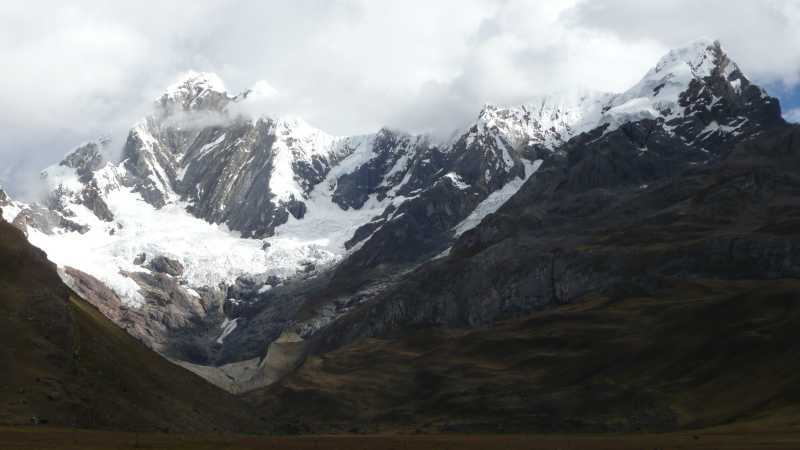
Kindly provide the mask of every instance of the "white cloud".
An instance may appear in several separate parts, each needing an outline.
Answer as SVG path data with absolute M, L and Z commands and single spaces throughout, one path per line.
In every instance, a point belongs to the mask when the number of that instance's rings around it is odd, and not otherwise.
M 181 72 L 192 69 L 218 73 L 232 91 L 240 91 L 263 79 L 266 95 L 257 107 L 273 114 L 296 114 L 334 134 L 366 133 L 385 125 L 417 131 L 447 131 L 473 118 L 484 102 L 515 104 L 542 93 L 579 88 L 618 91 L 635 82 L 667 49 L 703 35 L 720 38 L 730 53 L 757 82 L 795 84 L 800 77 L 800 4 L 794 1 L 682 0 L 643 2 L 636 0 L 495 1 L 473 0 L 410 1 L 346 0 L 250 1 L 196 0 L 113 2 L 87 0 L 80 2 L 42 1 L 0 3 L 0 47 L 4 68 L 0 73 L 0 131 L 0 173 L 14 183 L 57 159 L 72 146 L 100 134 L 112 134 L 121 143 L 128 126 L 145 112 L 149 102 Z
M 800 123 L 800 108 L 795 108 L 784 112 L 784 117 L 787 121 L 795 123 Z
M 703 0 L 677 0 L 650 2 L 635 0 L 609 0 L 599 1 L 583 0 L 564 18 L 575 26 L 610 33 L 626 41 L 652 40 L 670 48 L 701 36 L 720 39 L 726 49 L 751 77 L 764 82 L 780 81 L 789 84 L 796 84 L 800 79 L 800 28 L 796 26 L 800 21 L 800 3 L 795 0 Z

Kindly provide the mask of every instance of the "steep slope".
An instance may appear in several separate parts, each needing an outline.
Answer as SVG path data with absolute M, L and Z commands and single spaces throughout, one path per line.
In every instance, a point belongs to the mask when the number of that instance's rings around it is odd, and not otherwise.
M 626 128 L 622 135 L 639 134 L 625 138 L 634 142 L 639 148 L 622 164 L 644 166 L 651 172 L 673 170 L 662 165 L 682 166 L 685 162 L 702 163 L 716 159 L 721 148 L 781 122 L 777 101 L 747 79 L 735 63 L 730 60 L 718 41 L 700 40 L 666 54 L 632 89 L 618 95 L 591 93 L 543 98 L 534 103 L 516 108 L 487 107 L 481 112 L 478 122 L 453 145 L 458 174 L 471 186 L 491 186 L 494 174 L 480 163 L 505 166 L 510 174 L 514 168 L 514 155 L 527 155 L 530 161 L 542 160 L 545 168 L 566 155 L 566 143 L 582 134 L 589 135 L 582 142 L 593 149 L 601 146 L 600 141 L 620 136 L 616 131 L 621 127 Z M 361 268 L 374 264 L 383 249 L 402 249 L 403 245 L 391 245 L 384 242 L 395 235 L 407 246 L 409 241 L 416 242 L 414 235 L 401 228 L 419 230 L 421 221 L 419 215 L 388 228 L 384 241 L 349 258 L 350 262 L 360 260 Z M 494 201 L 495 206 L 470 208 L 485 214 L 471 216 L 456 225 L 445 219 L 432 222 L 443 223 L 448 232 L 455 226 L 457 235 L 473 226 L 503 202 Z M 504 178 L 490 190 L 490 195 L 480 197 L 482 202 L 492 202 L 492 194 L 502 192 L 510 179 Z M 438 242 L 447 242 L 446 233 L 425 230 L 423 237 L 436 236 Z M 495 158 L 479 158 L 476 154 L 496 147 Z M 646 154 L 650 145 L 661 150 L 661 154 Z M 516 152 L 505 152 L 505 148 L 516 148 Z M 631 126 L 631 124 L 653 124 L 646 126 Z M 430 248 L 441 251 L 447 246 Z
M 371 298 L 376 299 L 326 334 L 327 338 L 341 343 L 357 336 L 382 334 L 399 324 L 477 326 L 565 302 L 627 282 L 648 286 L 651 277 L 665 276 L 764 279 L 795 276 L 795 236 L 790 230 L 795 191 L 797 159 L 797 128 L 783 123 L 775 99 L 766 98 L 761 106 L 748 104 L 755 116 L 746 120 L 760 125 L 722 136 L 714 147 L 675 132 L 676 122 L 661 117 L 630 122 L 613 129 L 606 125 L 573 138 L 562 149 L 566 156 L 551 159 L 509 201 L 477 227 L 462 234 L 446 258 L 430 263 L 398 286 Z M 733 110 L 740 97 L 720 98 L 708 104 L 703 100 L 684 106 L 683 123 L 696 121 L 700 111 Z M 701 81 L 711 86 L 719 72 L 715 70 Z
M 398 326 L 478 326 L 576 300 L 588 294 L 621 288 L 647 292 L 659 285 L 659 277 L 741 279 L 770 279 L 798 276 L 798 237 L 795 231 L 799 156 L 798 127 L 783 125 L 736 145 L 719 163 L 700 166 L 685 165 L 683 169 L 661 178 L 646 173 L 638 177 L 623 183 L 613 177 L 606 185 L 586 184 L 583 159 L 575 159 L 572 164 L 542 171 L 500 210 L 460 238 L 448 257 L 428 264 L 391 289 L 367 299 L 364 306 L 320 334 L 324 348 L 333 348 L 361 337 L 385 335 Z M 618 168 L 630 156 L 609 151 L 610 147 L 586 154 L 582 146 L 573 148 L 574 152 Z M 602 171 L 609 165 L 594 163 Z
M 334 320 L 300 323 L 293 327 L 306 343 L 307 362 L 273 388 L 253 394 L 256 402 L 315 395 L 325 408 L 309 412 L 312 427 L 341 427 L 332 417 L 341 412 L 367 426 L 416 426 L 423 416 L 437 429 L 495 429 L 502 423 L 519 430 L 575 430 L 666 429 L 717 424 L 797 410 L 792 366 L 792 333 L 798 305 L 794 280 L 800 275 L 800 237 L 796 229 L 800 196 L 800 128 L 783 122 L 777 101 L 746 80 L 714 42 L 670 53 L 657 67 L 669 67 L 668 81 L 688 72 L 672 103 L 660 101 L 661 91 L 634 89 L 642 103 L 673 106 L 661 109 L 647 107 L 622 124 L 608 120 L 560 145 L 516 194 L 476 227 L 461 234 L 448 255 L 430 261 L 380 289 L 359 289 Z M 316 305 L 339 305 L 340 291 L 317 292 Z M 631 100 L 620 96 L 610 104 L 625 104 Z
M 135 340 L 78 297 L 60 281 L 54 265 L 47 260 L 44 253 L 28 244 L 21 232 L 0 219 L 0 337 L 4 344 L 0 353 L 0 424 L 46 424 L 61 426 L 129 430 L 196 431 L 255 430 L 257 425 L 245 406 L 233 397 L 209 385 L 202 379 L 168 362 Z
M 268 412 L 270 421 L 285 429 L 376 432 L 392 430 L 477 433 L 512 432 L 540 433 L 665 431 L 761 421 L 797 424 L 800 407 L 795 339 L 800 319 L 800 285 L 797 280 L 743 281 L 696 280 L 688 283 L 664 279 L 659 287 L 648 292 L 624 291 L 575 298 L 572 303 L 479 329 L 402 328 L 387 336 L 358 340 L 332 352 L 309 358 L 301 368 L 273 387 L 247 394 L 250 401 Z
M 779 134 L 784 126 L 777 101 L 749 82 L 722 51 L 718 42 L 702 41 L 668 54 L 629 92 L 590 104 L 601 107 L 596 112 L 587 109 L 571 130 L 585 130 L 544 155 L 538 172 L 496 214 L 488 216 L 480 226 L 468 231 L 454 224 L 459 238 L 450 253 L 452 257 L 429 265 L 435 267 L 465 259 L 475 264 L 453 280 L 452 286 L 442 274 L 431 272 L 431 284 L 424 283 L 425 293 L 404 283 L 385 289 L 355 287 L 355 292 L 346 283 L 358 278 L 376 262 L 375 256 L 387 245 L 371 248 L 368 243 L 337 267 L 334 280 L 343 282 L 315 294 L 308 320 L 323 313 L 325 305 L 337 302 L 349 288 L 349 297 L 364 305 L 374 299 L 392 298 L 391 305 L 380 306 L 387 318 L 355 318 L 347 331 L 339 330 L 339 337 L 358 334 L 357 330 L 380 329 L 384 324 L 405 321 L 475 325 L 489 322 L 505 311 L 525 311 L 569 298 L 614 281 L 608 274 L 569 273 L 554 279 L 549 275 L 562 260 L 558 254 L 571 251 L 584 243 L 595 229 L 603 230 L 639 216 L 633 213 L 651 208 L 648 195 L 660 183 L 667 183 L 684 172 L 693 185 L 670 185 L 669 192 L 708 182 L 709 171 L 725 170 L 741 155 L 728 158 L 735 147 L 769 132 Z M 433 307 L 430 292 L 442 293 L 445 304 L 453 305 L 461 295 L 475 300 L 465 311 L 449 306 Z M 531 248 L 516 246 L 507 240 L 505 227 L 528 230 Z M 716 128 L 712 134 L 704 130 L 717 124 L 745 123 L 740 129 Z M 504 245 L 496 257 L 480 252 L 495 243 Z M 304 338 L 313 335 L 316 328 L 298 324 Z M 644 88 L 654 82 L 665 83 L 669 90 Z M 617 107 L 633 102 L 622 110 L 631 121 L 619 123 L 622 112 Z M 404 303 L 404 298 L 413 299 L 423 311 Z M 508 213 L 508 223 L 525 225 L 509 225 L 495 221 Z M 561 278 L 573 286 L 558 287 Z M 345 312 L 360 309 L 351 304 Z M 405 243 L 408 235 L 397 233 Z M 502 213 L 515 204 L 516 210 Z M 701 90 L 709 95 L 694 95 Z

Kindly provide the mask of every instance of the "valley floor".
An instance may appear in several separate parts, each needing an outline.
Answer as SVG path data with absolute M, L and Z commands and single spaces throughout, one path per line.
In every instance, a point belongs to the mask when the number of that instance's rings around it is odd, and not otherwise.
M 411 449 L 418 450 L 537 449 L 662 449 L 800 449 L 800 431 L 790 430 L 774 432 L 750 428 L 729 428 L 665 434 L 631 434 L 517 435 L 347 435 L 282 437 L 213 435 L 197 436 L 166 434 L 141 434 L 46 428 L 17 427 L 13 428 L 0 428 L 0 444 L 3 450 L 89 450 L 146 449 L 171 450 L 186 449 L 199 450 L 238 449 L 343 450 L 402 450 Z

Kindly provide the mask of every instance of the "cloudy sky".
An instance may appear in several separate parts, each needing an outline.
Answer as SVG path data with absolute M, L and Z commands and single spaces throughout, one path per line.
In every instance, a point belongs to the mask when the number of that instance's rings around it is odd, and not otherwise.
M 800 121 L 800 0 L 583 0 L 492 1 L 488 0 L 332 0 L 254 1 L 192 0 L 116 2 L 27 0 L 0 3 L 0 49 L 4 67 L 0 74 L 0 183 L 24 196 L 26 181 L 77 144 L 100 135 L 110 135 L 121 145 L 128 127 L 146 113 L 150 102 L 184 70 L 213 71 L 224 79 L 229 92 L 241 91 L 261 80 L 277 92 L 264 106 L 265 114 L 296 114 L 333 134 L 365 133 L 384 125 L 420 132 L 446 132 L 471 120 L 484 103 L 519 104 L 540 93 L 587 89 L 621 91 L 637 81 L 667 50 L 702 36 L 721 39 L 725 49 L 751 78 L 782 99 L 787 116 Z

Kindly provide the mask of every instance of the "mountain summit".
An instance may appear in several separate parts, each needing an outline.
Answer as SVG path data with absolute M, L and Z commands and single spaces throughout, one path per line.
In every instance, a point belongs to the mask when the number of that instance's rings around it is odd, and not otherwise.
M 189 71 L 183 74 L 155 100 L 165 108 L 178 107 L 184 111 L 207 109 L 218 109 L 225 106 L 225 100 L 229 100 L 224 83 L 220 77 L 213 73 Z
M 723 134 L 728 136 L 733 132 L 745 133 L 757 126 L 779 123 L 779 106 L 777 100 L 768 96 L 764 90 L 752 84 L 725 52 L 719 42 L 703 39 L 669 52 L 634 86 L 626 92 L 614 97 L 603 109 L 603 121 L 609 123 L 612 128 L 635 119 L 662 118 L 677 133 L 687 140 L 701 139 L 708 142 L 711 147 L 719 145 Z

